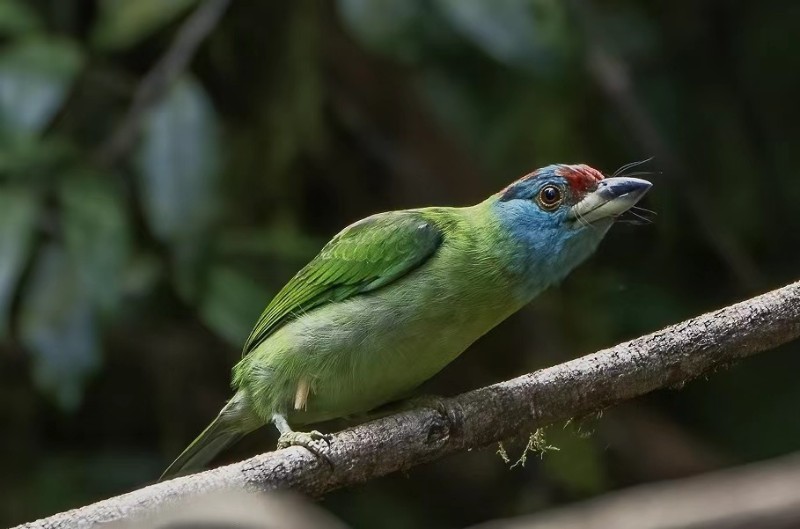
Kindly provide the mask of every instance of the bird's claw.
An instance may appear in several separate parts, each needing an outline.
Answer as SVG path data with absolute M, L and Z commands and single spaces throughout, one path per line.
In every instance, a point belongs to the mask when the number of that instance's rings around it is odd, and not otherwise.
M 324 441 L 329 446 L 332 439 L 332 435 L 322 433 L 316 430 L 313 430 L 308 432 L 302 432 L 292 431 L 281 434 L 278 443 L 278 448 L 280 449 L 295 445 L 300 446 L 305 446 L 308 444 L 312 444 L 318 441 Z
M 333 436 L 329 434 L 325 434 L 315 430 L 308 432 L 300 432 L 292 431 L 281 434 L 278 441 L 277 448 L 282 449 L 291 446 L 300 446 L 305 448 L 315 455 L 323 459 L 333 468 L 333 464 L 329 457 L 320 449 L 321 442 L 324 442 L 326 447 L 329 447 Z

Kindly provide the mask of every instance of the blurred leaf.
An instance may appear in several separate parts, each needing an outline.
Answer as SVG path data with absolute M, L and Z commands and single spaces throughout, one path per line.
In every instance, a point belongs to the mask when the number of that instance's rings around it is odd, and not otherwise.
M 533 71 L 552 68 L 556 54 L 556 46 L 568 42 L 564 37 L 566 17 L 562 3 L 557 0 L 498 0 L 491 2 L 483 0 L 436 0 L 436 4 L 454 27 L 458 31 L 489 55 L 499 61 L 509 65 Z
M 13 136 L 31 136 L 41 131 L 58 110 L 64 99 L 81 66 L 82 60 L 80 51 L 71 41 L 39 38 L 12 45 L 0 55 L 0 131 Z
M 0 140 L 0 178 L 7 182 L 23 184 L 27 186 L 36 185 L 49 182 L 55 179 L 64 165 L 74 162 L 77 152 L 74 146 L 67 138 L 52 134 L 42 137 L 5 137 Z
M 22 35 L 26 33 L 40 28 L 41 22 L 34 11 L 26 4 L 19 0 L 0 0 L 0 36 L 13 36 Z
M 86 379 L 99 366 L 99 347 L 96 321 L 89 294 L 83 287 L 76 265 L 69 258 L 64 248 L 53 242 L 42 249 L 38 256 L 29 284 L 25 291 L 20 316 L 20 331 L 22 343 L 30 350 L 33 357 L 33 377 L 38 388 L 52 397 L 64 409 L 73 410 L 78 406 Z
M 142 140 L 136 154 L 143 203 L 148 223 L 156 236 L 164 242 L 173 243 L 195 238 L 205 233 L 214 219 L 217 208 L 217 181 L 220 154 L 215 113 L 206 94 L 198 83 L 191 79 L 185 78 L 176 84 L 158 106 L 145 119 Z
M 220 266 L 211 269 L 206 290 L 200 309 L 200 314 L 207 325 L 232 344 L 238 346 L 243 343 L 259 315 L 266 306 L 270 299 L 270 295 L 267 290 L 245 275 L 229 267 Z
M 4 337 L 8 331 L 10 306 L 17 288 L 17 283 L 28 259 L 32 240 L 35 232 L 38 203 L 37 197 L 29 190 L 19 188 L 5 187 L 0 189 L 0 338 Z
M 76 263 L 82 282 L 82 288 L 89 293 L 97 306 L 105 311 L 113 311 L 118 303 L 123 275 L 130 256 L 130 233 L 123 201 L 107 175 L 79 173 L 64 178 L 60 191 L 66 245 L 72 262 Z
M 424 20 L 423 3 L 418 0 L 338 0 L 337 7 L 343 21 L 351 33 L 367 48 L 388 54 L 402 60 L 412 59 L 424 52 L 420 36 Z
M 216 116 L 210 101 L 199 83 L 189 78 L 184 78 L 174 85 L 167 95 L 145 120 L 142 139 L 136 155 L 140 181 L 141 197 L 146 218 L 154 234 L 170 246 L 174 267 L 173 277 L 180 293 L 186 299 L 194 299 L 200 284 L 200 266 L 208 246 L 208 231 L 216 217 L 220 150 Z
M 165 26 L 186 12 L 198 0 L 100 0 L 100 16 L 93 33 L 93 41 L 100 49 L 115 50 L 129 48 L 159 29 Z

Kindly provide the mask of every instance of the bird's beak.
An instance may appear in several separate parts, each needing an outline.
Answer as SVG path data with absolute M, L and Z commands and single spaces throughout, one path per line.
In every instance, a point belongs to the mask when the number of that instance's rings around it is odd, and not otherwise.
M 601 180 L 595 190 L 589 193 L 571 208 L 568 215 L 577 223 L 584 224 L 589 224 L 603 219 L 616 217 L 629 209 L 637 203 L 652 186 L 651 182 L 641 179 L 626 177 L 615 177 Z

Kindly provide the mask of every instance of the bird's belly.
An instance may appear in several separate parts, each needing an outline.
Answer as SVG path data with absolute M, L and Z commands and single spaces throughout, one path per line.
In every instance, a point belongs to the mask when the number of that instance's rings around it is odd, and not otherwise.
M 402 284 L 382 290 L 379 294 L 358 296 L 344 302 L 319 308 L 285 326 L 274 335 L 276 343 L 291 344 L 284 353 L 273 358 L 302 356 L 303 362 L 294 362 L 290 373 L 297 378 L 306 377 L 311 387 L 305 408 L 289 412 L 290 423 L 305 424 L 367 411 L 382 404 L 403 396 L 439 371 L 482 335 L 519 308 L 520 304 L 494 291 L 479 292 L 473 286 L 460 291 L 448 288 L 406 288 Z M 297 383 L 286 385 L 287 390 L 297 387 Z M 285 395 L 284 401 L 293 399 L 295 395 Z

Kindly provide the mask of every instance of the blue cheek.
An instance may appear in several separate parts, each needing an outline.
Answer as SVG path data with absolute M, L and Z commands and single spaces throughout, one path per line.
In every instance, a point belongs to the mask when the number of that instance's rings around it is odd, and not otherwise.
M 593 226 L 575 229 L 566 222 L 566 211 L 543 212 L 533 202 L 522 200 L 511 200 L 497 203 L 497 215 L 504 230 L 509 236 L 509 271 L 520 278 L 521 297 L 530 298 L 554 283 L 561 281 L 569 272 L 593 253 L 606 231 L 608 227 Z

